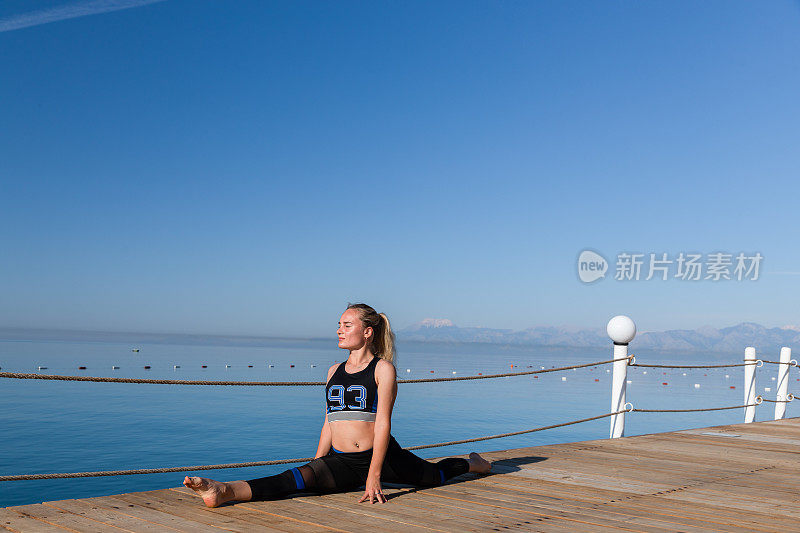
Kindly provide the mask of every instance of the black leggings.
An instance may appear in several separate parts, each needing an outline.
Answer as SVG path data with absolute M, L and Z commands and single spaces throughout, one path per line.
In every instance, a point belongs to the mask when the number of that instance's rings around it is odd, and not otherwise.
M 316 459 L 302 466 L 290 469 L 280 474 L 246 481 L 251 486 L 252 500 L 265 500 L 277 498 L 301 491 L 326 492 L 341 492 L 353 490 L 365 484 L 372 456 L 372 449 L 360 452 L 339 452 L 333 449 L 327 455 Z M 426 487 L 441 485 L 448 479 L 469 472 L 469 464 L 466 459 L 456 458 L 448 458 L 432 463 L 418 457 L 411 452 L 402 448 L 391 435 L 381 474 L 381 482 L 407 484 Z

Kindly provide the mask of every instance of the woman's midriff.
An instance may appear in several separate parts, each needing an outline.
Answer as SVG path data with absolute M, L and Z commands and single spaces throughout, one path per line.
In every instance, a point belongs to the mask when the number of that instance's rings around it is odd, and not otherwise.
M 368 450 L 373 447 L 374 433 L 374 422 L 360 421 L 347 421 L 341 420 L 339 421 L 329 422 L 331 432 L 332 446 L 337 450 L 343 452 L 355 452 Z

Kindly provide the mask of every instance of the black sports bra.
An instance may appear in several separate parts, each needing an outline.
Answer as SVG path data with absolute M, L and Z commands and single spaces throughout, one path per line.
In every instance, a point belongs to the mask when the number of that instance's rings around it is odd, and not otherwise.
M 378 392 L 375 377 L 375 368 L 380 358 L 374 356 L 367 366 L 360 371 L 351 374 L 345 371 L 346 361 L 340 364 L 326 385 L 327 417 L 328 422 L 347 420 L 375 422 L 378 400 Z

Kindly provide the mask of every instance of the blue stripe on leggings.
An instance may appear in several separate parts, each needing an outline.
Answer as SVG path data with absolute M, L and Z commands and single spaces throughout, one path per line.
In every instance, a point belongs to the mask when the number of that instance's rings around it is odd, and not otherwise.
M 444 484 L 445 482 L 445 476 L 443 470 L 439 469 L 439 473 L 441 482 L 441 484 Z
M 294 477 L 296 485 L 298 490 L 301 490 L 305 488 L 305 484 L 302 476 L 298 469 L 299 468 L 292 468 L 291 471 Z
M 331 446 L 331 448 L 334 452 L 339 453 L 344 453 L 340 451 L 335 448 L 336 447 Z

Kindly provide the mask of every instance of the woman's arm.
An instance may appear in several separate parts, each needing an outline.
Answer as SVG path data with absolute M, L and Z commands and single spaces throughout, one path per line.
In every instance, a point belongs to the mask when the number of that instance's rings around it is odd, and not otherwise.
M 328 454 L 331 448 L 332 444 L 332 440 L 330 428 L 329 424 L 327 422 L 327 416 L 326 414 L 321 432 L 318 446 L 317 451 L 315 455 L 315 459 L 324 456 Z
M 326 409 L 326 413 L 320 435 L 317 451 L 315 455 L 315 459 L 328 454 L 332 445 L 332 440 L 330 427 L 327 421 L 327 407 Z M 330 367 L 329 371 L 328 371 L 326 383 L 329 382 L 338 365 L 338 363 Z
M 380 482 L 381 471 L 387 451 L 390 437 L 392 411 L 397 392 L 396 371 L 393 365 L 386 361 L 382 360 L 377 363 L 375 371 L 376 380 L 378 387 L 378 406 L 374 428 L 373 451 L 364 494 L 358 503 L 368 500 L 372 503 L 376 500 L 385 504 L 386 500 L 382 492 Z

